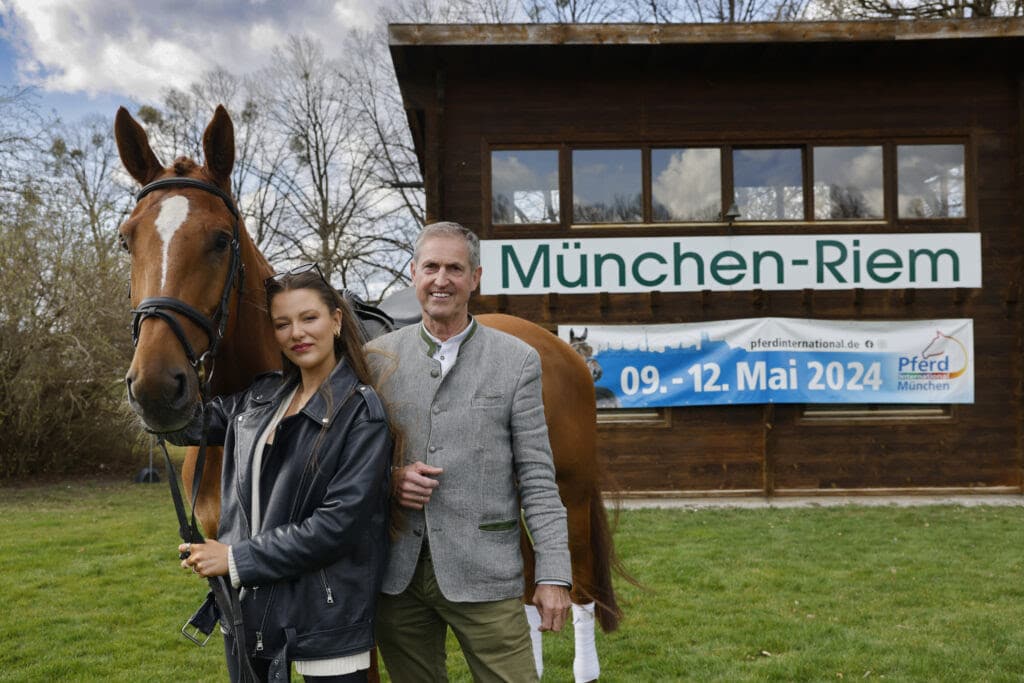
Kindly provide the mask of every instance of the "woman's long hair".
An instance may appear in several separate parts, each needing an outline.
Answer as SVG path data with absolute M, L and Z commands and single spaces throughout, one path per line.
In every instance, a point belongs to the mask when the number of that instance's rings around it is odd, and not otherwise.
M 373 377 L 363 348 L 364 338 L 360 325 L 351 306 L 325 279 L 317 267 L 303 272 L 279 275 L 266 281 L 267 312 L 270 316 L 272 300 L 280 293 L 293 290 L 308 289 L 315 292 L 331 314 L 336 309 L 341 310 L 341 330 L 333 340 L 335 363 L 345 360 L 352 369 L 359 382 L 374 387 Z M 391 470 L 403 464 L 403 437 L 390 420 L 386 420 L 393 442 Z M 397 496 L 391 496 L 389 531 L 393 539 L 404 522 L 404 513 L 397 504 Z M 300 381 L 301 370 L 282 353 L 282 366 L 285 384 Z M 328 413 L 332 412 L 333 398 L 326 381 L 316 390 L 324 397 Z M 317 455 L 328 425 L 322 425 L 320 434 L 313 448 L 310 460 L 312 466 L 317 467 Z

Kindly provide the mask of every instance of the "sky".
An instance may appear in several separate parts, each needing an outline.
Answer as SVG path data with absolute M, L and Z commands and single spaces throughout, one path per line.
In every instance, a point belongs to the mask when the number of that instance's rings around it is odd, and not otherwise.
M 170 87 L 185 88 L 206 71 L 218 66 L 237 74 L 248 73 L 267 63 L 272 49 L 283 44 L 289 35 L 311 35 L 319 39 L 330 57 L 332 46 L 340 44 L 335 38 L 351 28 L 370 28 L 379 0 L 0 0 L 0 86 L 32 87 L 45 111 L 54 111 L 69 123 L 92 113 L 112 117 L 119 105 L 135 111 L 141 103 L 158 103 L 162 92 Z

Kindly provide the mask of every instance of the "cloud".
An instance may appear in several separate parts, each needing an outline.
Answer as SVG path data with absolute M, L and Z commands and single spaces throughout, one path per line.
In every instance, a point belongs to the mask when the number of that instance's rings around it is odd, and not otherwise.
M 718 221 L 721 202 L 721 151 L 717 148 L 690 148 L 674 150 L 653 150 L 652 154 L 656 175 L 652 179 L 652 196 L 656 208 L 657 220 L 704 221 Z
M 156 101 L 167 87 L 185 88 L 206 71 L 218 66 L 237 74 L 249 73 L 268 63 L 272 48 L 284 43 L 289 35 L 309 35 L 320 40 L 329 57 L 342 57 L 340 36 L 350 29 L 370 29 L 374 24 L 378 0 L 290 0 L 284 3 L 265 0 L 223 0 L 219 2 L 138 0 L 0 0 L 0 36 L 16 47 L 18 77 L 23 83 L 37 85 L 46 91 L 119 94 L 143 101 Z

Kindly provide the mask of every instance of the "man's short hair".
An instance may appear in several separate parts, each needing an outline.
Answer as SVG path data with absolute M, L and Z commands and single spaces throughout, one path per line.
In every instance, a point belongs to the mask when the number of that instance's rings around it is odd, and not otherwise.
M 421 248 L 425 240 L 436 237 L 453 237 L 462 239 L 466 242 L 469 258 L 469 265 L 471 270 L 475 270 L 480 264 L 480 249 L 477 235 L 460 224 L 449 221 L 443 221 L 430 224 L 424 227 L 415 241 L 414 248 L 413 261 L 418 263 Z

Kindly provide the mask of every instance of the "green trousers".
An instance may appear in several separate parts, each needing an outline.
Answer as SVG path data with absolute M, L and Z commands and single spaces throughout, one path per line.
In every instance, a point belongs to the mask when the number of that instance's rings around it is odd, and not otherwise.
M 520 598 L 480 603 L 459 603 L 446 600 L 439 589 L 429 556 L 426 552 L 420 559 L 409 587 L 401 595 L 379 595 L 376 625 L 377 644 L 387 670 L 393 683 L 426 683 L 447 681 L 445 641 L 448 627 L 455 633 L 475 681 L 486 683 L 536 683 L 537 677 L 528 625 Z

